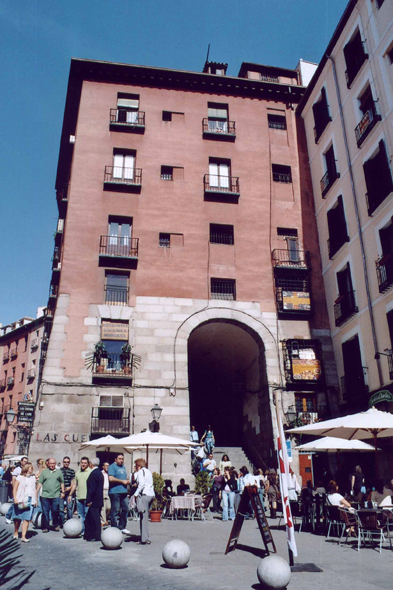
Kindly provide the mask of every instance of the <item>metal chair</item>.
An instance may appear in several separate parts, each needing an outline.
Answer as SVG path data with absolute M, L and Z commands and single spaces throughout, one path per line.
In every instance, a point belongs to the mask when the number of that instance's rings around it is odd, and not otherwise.
M 336 528 L 336 537 L 341 537 L 342 533 L 342 529 L 345 528 L 345 525 L 341 519 L 340 514 L 339 508 L 336 506 L 326 505 L 326 511 L 328 522 L 327 539 L 329 538 L 331 529 Z
M 361 510 L 357 512 L 358 526 L 358 552 L 363 541 L 364 545 L 368 543 L 374 544 L 376 540 L 379 545 L 379 551 L 381 554 L 382 544 L 385 539 L 384 532 L 387 532 L 387 524 L 381 524 L 378 520 L 378 513 L 374 510 Z M 389 534 L 390 548 L 391 544 L 390 536 Z

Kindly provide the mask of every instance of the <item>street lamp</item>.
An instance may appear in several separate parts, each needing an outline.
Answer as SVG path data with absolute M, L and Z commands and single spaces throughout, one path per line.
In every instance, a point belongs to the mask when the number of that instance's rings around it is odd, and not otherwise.
M 152 417 L 153 419 L 151 423 L 149 423 L 149 430 L 154 433 L 159 432 L 160 429 L 159 424 L 159 420 L 161 416 L 162 410 L 162 408 L 156 404 L 151 409 Z
M 292 405 L 293 406 L 289 406 L 287 411 L 285 414 L 288 424 L 290 424 L 296 420 L 297 414 L 294 406 Z
M 8 425 L 11 425 L 13 422 L 15 418 L 16 414 L 12 407 L 7 411 L 6 416 L 6 420 Z

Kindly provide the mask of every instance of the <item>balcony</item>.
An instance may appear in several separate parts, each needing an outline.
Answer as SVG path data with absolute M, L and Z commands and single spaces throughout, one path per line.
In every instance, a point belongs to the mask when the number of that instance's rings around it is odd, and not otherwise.
M 142 169 L 130 168 L 124 168 L 116 166 L 105 166 L 104 183 L 104 190 L 120 192 L 140 193 L 142 184 Z
M 13 387 L 15 382 L 15 381 L 14 377 L 8 377 L 7 380 L 7 386 L 9 387 Z
M 18 349 L 16 346 L 12 348 L 10 348 L 10 358 L 12 359 L 17 358 L 18 354 Z
M 210 120 L 207 118 L 202 119 L 202 127 L 203 137 L 210 139 L 224 141 L 235 141 L 236 137 L 236 130 L 234 121 L 216 120 Z
M 92 408 L 91 423 L 91 434 L 119 434 L 126 435 L 130 433 L 130 408 L 119 408 L 98 407 Z
M 3 352 L 3 363 L 4 363 L 8 362 L 10 357 L 8 348 L 7 350 Z
M 34 338 L 36 339 L 32 339 L 30 344 L 31 350 L 34 350 L 38 348 L 38 338 Z
M 57 298 L 58 296 L 58 292 L 59 288 L 58 285 L 51 284 L 50 287 L 49 296 L 50 300 L 52 298 Z
M 287 389 L 313 390 L 323 385 L 324 381 L 321 358 L 320 345 L 318 341 L 302 339 L 297 340 L 293 339 L 287 339 L 282 342 L 282 347 L 284 362 L 284 370 Z
M 110 131 L 116 131 L 127 132 L 143 134 L 145 131 L 145 112 L 139 111 L 134 111 L 123 108 L 112 108 L 110 111 Z
M 34 380 L 34 379 L 36 376 L 36 370 L 34 367 L 33 369 L 29 369 L 27 372 L 27 379 L 30 380 Z
M 336 179 L 340 177 L 340 173 L 335 170 L 333 171 L 327 171 L 322 178 L 320 182 L 321 190 L 322 194 L 322 198 L 325 198 L 326 195 L 330 189 L 333 185 Z
M 309 251 L 296 250 L 280 249 L 275 249 L 272 253 L 272 264 L 275 269 L 293 269 L 310 270 L 311 266 L 310 259 L 310 255 Z
M 111 305 L 127 306 L 129 301 L 129 288 L 127 287 L 118 286 L 106 285 L 104 290 L 105 292 L 105 303 Z
M 239 181 L 239 177 L 225 176 L 206 174 L 204 176 L 204 188 L 205 200 L 224 202 L 237 202 L 240 195 Z
M 139 238 L 134 238 L 101 235 L 100 239 L 99 254 L 99 266 L 109 266 L 123 268 L 136 268 L 138 260 L 138 246 Z
M 129 385 L 132 381 L 132 359 L 124 359 L 124 355 L 120 353 L 106 353 L 98 362 L 94 361 L 92 369 L 93 373 L 93 381 L 95 382 L 99 381 L 100 383 L 104 381 L 109 382 L 121 382 Z
M 363 116 L 360 122 L 355 129 L 355 134 L 358 148 L 360 148 L 362 144 L 365 140 L 378 121 L 380 121 L 381 117 L 376 111 L 376 106 L 373 101 L 371 108 L 366 111 Z
M 301 423 L 301 425 L 306 425 L 313 424 L 318 421 L 319 417 L 317 412 L 311 412 L 305 411 L 307 412 L 302 411 L 304 412 L 297 412 L 297 418 Z
M 393 285 L 393 255 L 389 254 L 384 255 L 376 261 L 376 268 L 379 290 L 380 293 L 382 293 L 388 289 Z
M 358 312 L 358 307 L 356 306 L 355 295 L 355 291 L 353 290 L 341 295 L 336 299 L 334 307 L 335 325 L 338 327 L 342 325 Z

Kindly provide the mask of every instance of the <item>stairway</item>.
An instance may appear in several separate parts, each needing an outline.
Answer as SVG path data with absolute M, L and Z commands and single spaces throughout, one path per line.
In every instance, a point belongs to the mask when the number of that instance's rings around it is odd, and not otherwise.
M 223 455 L 227 454 L 232 465 L 238 471 L 243 466 L 247 467 L 250 473 L 254 472 L 253 471 L 253 466 L 250 462 L 245 453 L 242 447 L 220 447 L 214 447 L 214 458 L 218 467 L 220 462 Z

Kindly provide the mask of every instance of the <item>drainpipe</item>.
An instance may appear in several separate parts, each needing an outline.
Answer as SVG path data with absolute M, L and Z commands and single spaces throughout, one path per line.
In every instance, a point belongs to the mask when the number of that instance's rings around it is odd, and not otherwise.
M 352 165 L 351 162 L 347 137 L 339 88 L 336 69 L 335 62 L 332 56 L 327 55 L 326 57 L 330 60 L 332 64 L 336 91 L 340 115 L 342 131 L 345 147 L 347 161 L 350 177 L 352 193 L 358 230 L 360 243 L 365 284 L 367 297 L 368 309 L 371 324 L 372 336 L 375 354 L 375 359 L 377 363 L 378 374 L 380 387 L 383 388 L 383 378 L 381 364 L 379 356 L 375 324 L 372 306 L 368 274 L 366 260 L 364 243 L 360 219 L 356 193 L 355 189 Z

